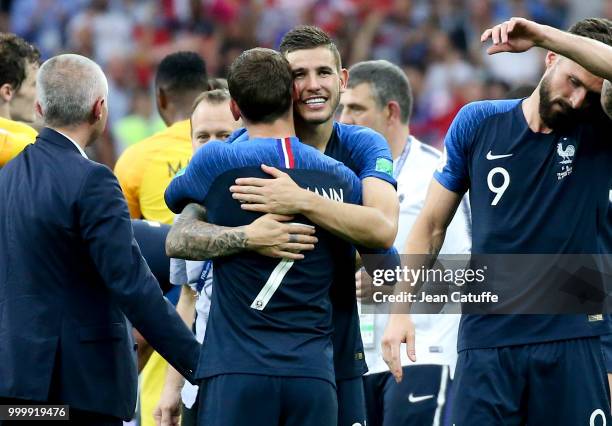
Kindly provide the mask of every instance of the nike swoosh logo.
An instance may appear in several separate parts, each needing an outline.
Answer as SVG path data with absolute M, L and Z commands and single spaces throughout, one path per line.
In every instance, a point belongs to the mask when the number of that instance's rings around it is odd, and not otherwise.
M 491 151 L 489 151 L 486 156 L 486 159 L 489 160 L 494 160 L 509 157 L 513 155 L 513 154 L 494 155 L 493 155 Z
M 409 402 L 414 403 L 422 402 L 423 401 L 434 398 L 434 395 L 432 394 L 433 395 L 414 396 L 413 393 L 410 393 L 408 397 Z

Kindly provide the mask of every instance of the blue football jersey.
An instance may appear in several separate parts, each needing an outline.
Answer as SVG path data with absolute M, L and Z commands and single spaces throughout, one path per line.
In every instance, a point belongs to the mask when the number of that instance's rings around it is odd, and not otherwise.
M 350 125 L 334 122 L 332 134 L 326 146 L 324 154 L 343 163 L 350 169 L 362 180 L 368 177 L 375 177 L 388 182 L 396 188 L 397 184 L 392 173 L 393 160 L 387 143 L 383 136 L 369 128 L 355 125 Z M 248 133 L 244 127 L 234 131 L 226 142 L 230 143 L 248 140 Z
M 317 227 L 318 242 L 313 251 L 305 252 L 304 260 L 294 261 L 276 259 L 249 252 L 214 259 L 213 294 L 208 326 L 197 374 L 201 378 L 233 373 L 312 377 L 324 379 L 334 383 L 332 336 L 332 317 L 329 290 L 338 268 L 350 260 L 351 245 Z M 356 203 L 361 202 L 361 184 L 357 176 L 342 164 L 301 143 L 295 138 L 283 139 L 255 139 L 230 143 L 210 142 L 198 151 L 183 174 L 177 176 L 166 190 L 166 202 L 172 211 L 180 211 L 187 202 L 198 202 L 206 207 L 209 223 L 232 227 L 249 224 L 261 215 L 242 210 L 238 201 L 233 199 L 228 189 L 240 177 L 255 177 L 270 178 L 259 169 L 261 164 L 271 165 L 287 172 L 296 183 L 302 187 L 341 202 Z M 295 222 L 311 224 L 306 218 L 297 216 Z
M 359 323 L 354 273 L 355 272 L 354 255 L 351 263 L 345 265 L 344 269 L 338 271 L 330 292 L 334 318 L 334 357 L 337 380 L 349 379 L 363 375 L 367 370 Z M 366 127 L 345 124 L 334 122 L 333 132 L 325 148 L 325 155 L 342 162 L 354 172 L 362 180 L 368 177 L 374 177 L 385 181 L 396 187 L 397 185 L 392 172 L 392 158 L 387 142 L 380 134 Z M 382 250 L 375 250 L 358 247 L 360 254 L 380 254 L 386 252 Z
M 445 138 L 445 162 L 435 174 L 437 181 L 449 190 L 461 194 L 469 190 L 473 221 L 472 252 L 476 254 L 572 254 L 599 253 L 598 238 L 605 221 L 609 190 L 612 182 L 612 150 L 609 121 L 584 121 L 569 131 L 544 134 L 531 131 L 524 116 L 520 100 L 474 102 L 463 107 L 453 122 Z M 494 347 L 598 335 L 610 330 L 603 320 L 589 321 L 588 315 L 464 315 L 460 327 L 458 349 Z M 517 291 L 527 295 L 539 292 L 533 282 L 519 279 L 515 283 Z
M 361 376 L 367 371 L 359 324 L 354 274 L 355 270 L 354 249 L 351 259 L 338 265 L 330 294 L 332 304 L 334 332 L 333 339 L 335 372 L 337 380 L 349 379 Z M 345 124 L 334 122 L 332 134 L 326 146 L 324 154 L 342 163 L 350 169 L 362 180 L 368 177 L 374 177 L 385 181 L 396 187 L 397 183 L 393 177 L 391 152 L 385 139 L 378 133 L 366 127 Z M 229 142 L 238 142 L 248 140 L 248 135 L 245 129 L 238 129 L 229 137 Z M 379 254 L 385 251 L 359 248 L 361 254 Z

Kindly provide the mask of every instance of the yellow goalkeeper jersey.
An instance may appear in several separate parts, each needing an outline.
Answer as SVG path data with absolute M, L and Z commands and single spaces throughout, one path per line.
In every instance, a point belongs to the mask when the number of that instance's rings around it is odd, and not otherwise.
M 167 128 L 129 147 L 122 153 L 117 162 L 114 170 L 126 198 L 130 213 L 132 218 L 142 218 L 172 225 L 174 215 L 167 207 L 164 200 L 164 193 L 167 186 L 178 171 L 187 165 L 192 155 L 189 120 L 178 122 Z
M 0 117 L 0 167 L 2 167 L 21 152 L 27 145 L 34 142 L 37 136 L 37 131 L 33 128 L 23 123 Z

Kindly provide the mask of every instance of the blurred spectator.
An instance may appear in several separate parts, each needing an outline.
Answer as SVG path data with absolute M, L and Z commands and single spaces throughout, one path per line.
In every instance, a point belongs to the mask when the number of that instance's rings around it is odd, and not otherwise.
M 137 89 L 132 96 L 132 102 L 129 114 L 118 120 L 113 129 L 119 151 L 121 152 L 131 145 L 144 139 L 163 129 L 165 125 L 162 120 L 157 114 L 153 115 L 153 105 L 149 91 L 142 89 Z
M 497 98 L 508 87 L 535 83 L 543 65 L 543 52 L 532 50 L 520 56 L 499 55 L 488 56 L 480 42 L 480 33 L 494 23 L 515 16 L 525 16 L 554 27 L 565 28 L 569 22 L 585 16 L 612 17 L 612 0 L 440 0 L 71 0 L 0 0 L 0 27 L 8 19 L 6 26 L 40 48 L 43 58 L 69 50 L 89 56 L 101 64 L 109 76 L 110 126 L 118 153 L 124 141 L 117 139 L 116 122 L 131 114 L 137 101 L 131 98 L 145 95 L 141 88 L 151 88 L 154 70 L 164 56 L 180 50 L 195 51 L 206 60 L 210 74 L 224 78 L 228 64 L 245 49 L 260 46 L 275 48 L 283 34 L 295 25 L 306 23 L 320 26 L 336 39 L 345 67 L 367 59 L 386 59 L 406 69 L 415 85 L 414 133 L 424 141 L 439 144 L 452 115 L 461 103 L 482 95 Z M 414 78 L 423 80 L 421 89 Z
M 71 18 L 68 24 L 69 45 L 78 49 L 93 50 L 88 52 L 96 62 L 102 66 L 106 66 L 112 55 L 130 52 L 132 48 L 132 40 L 134 21 L 130 13 L 133 1 L 114 2 L 115 6 L 111 8 L 109 4 L 110 0 L 91 0 L 90 4 L 82 11 Z
M 10 30 L 23 37 L 36 45 L 39 49 L 45 58 L 53 55 L 57 52 L 62 49 L 66 42 L 63 32 L 70 11 L 77 10 L 81 8 L 85 1 L 81 0 L 77 0 L 73 2 L 50 0 L 21 0 L 19 1 L 13 1 L 10 16 Z

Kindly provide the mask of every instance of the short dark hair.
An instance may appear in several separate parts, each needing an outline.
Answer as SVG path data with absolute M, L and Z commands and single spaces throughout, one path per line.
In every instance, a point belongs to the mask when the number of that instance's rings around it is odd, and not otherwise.
M 289 63 L 283 55 L 276 51 L 264 48 L 254 48 L 244 52 L 231 64 L 228 75 L 228 84 L 231 97 L 237 104 L 244 118 L 252 123 L 270 123 L 288 112 L 292 104 L 292 94 L 293 80 Z
M 604 18 L 586 18 L 579 21 L 570 27 L 567 31 L 573 34 L 593 39 L 601 42 L 610 46 L 612 46 L 612 21 Z
M 17 35 L 10 33 L 0 33 L 0 85 L 6 84 L 10 84 L 16 92 L 20 87 L 27 75 L 27 67 L 29 64 L 40 63 L 40 53 L 38 49 Z
M 385 60 L 373 60 L 360 62 L 352 66 L 349 71 L 348 87 L 353 88 L 363 83 L 368 83 L 371 89 L 375 100 L 379 108 L 383 108 L 391 101 L 395 101 L 399 104 L 400 110 L 400 118 L 402 123 L 408 123 L 412 112 L 413 99 L 411 86 L 408 79 L 403 71 L 397 66 Z
M 280 51 L 284 56 L 294 51 L 312 49 L 320 47 L 326 47 L 332 52 L 336 61 L 337 69 L 340 70 L 342 65 L 340 54 L 337 47 L 332 39 L 321 29 L 315 26 L 303 25 L 302 26 L 298 26 L 286 33 L 283 37 L 280 44 Z
M 203 58 L 195 52 L 185 51 L 180 51 L 166 56 L 159 64 L 156 74 L 155 83 L 156 87 L 165 89 L 170 96 L 174 95 L 181 96 L 185 94 L 194 92 L 199 93 L 208 89 L 208 78 L 206 68 L 206 64 Z

